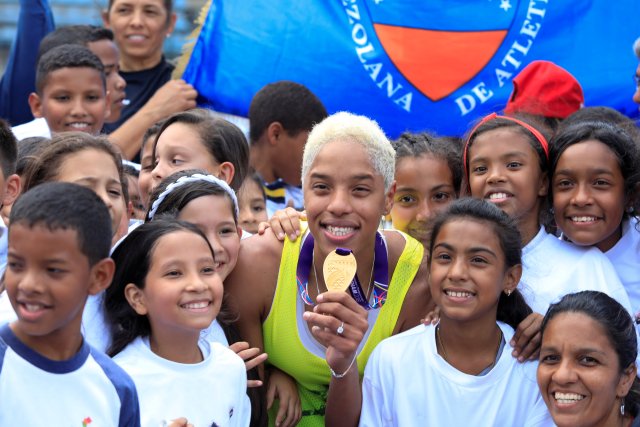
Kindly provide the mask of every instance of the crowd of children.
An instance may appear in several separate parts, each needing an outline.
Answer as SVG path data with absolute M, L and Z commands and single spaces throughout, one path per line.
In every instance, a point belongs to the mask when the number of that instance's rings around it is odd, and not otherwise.
M 35 121 L 12 128 L 0 119 L 0 194 L 2 221 L 0 247 L 0 425 L 169 426 L 423 426 L 640 426 L 640 389 L 637 373 L 640 297 L 640 132 L 631 120 L 605 107 L 582 108 L 583 91 L 567 72 L 544 60 L 534 63 L 513 81 L 516 89 L 506 108 L 471 124 L 464 138 L 407 132 L 391 142 L 373 119 L 345 112 L 330 114 L 308 88 L 293 82 L 274 82 L 257 93 L 251 104 L 249 134 L 209 110 L 195 108 L 195 90 L 182 81 L 167 82 L 171 67 L 161 54 L 161 40 L 176 24 L 170 0 L 111 0 L 104 18 L 110 29 L 86 26 L 62 27 L 44 39 L 29 102 Z M 543 88 L 547 74 L 568 81 L 565 97 L 530 102 L 531 83 Z M 344 255 L 354 270 L 344 281 L 345 292 L 330 290 L 336 281 L 324 259 Z M 150 28 L 149 43 L 139 32 L 124 36 L 127 28 Z

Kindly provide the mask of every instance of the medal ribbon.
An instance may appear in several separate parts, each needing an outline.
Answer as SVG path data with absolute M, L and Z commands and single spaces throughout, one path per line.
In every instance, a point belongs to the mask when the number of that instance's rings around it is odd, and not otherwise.
M 385 302 L 389 285 L 388 262 L 387 250 L 385 242 L 380 232 L 376 232 L 376 237 L 374 251 L 375 255 L 373 273 L 373 290 L 370 304 L 356 274 L 348 287 L 352 296 L 360 306 L 368 310 L 381 307 Z M 302 244 L 297 266 L 296 279 L 300 295 L 305 304 L 310 305 L 315 305 L 308 293 L 308 281 L 313 261 L 314 240 L 312 235 L 308 233 Z M 338 248 L 336 251 L 341 255 L 346 255 L 352 251 L 348 249 Z

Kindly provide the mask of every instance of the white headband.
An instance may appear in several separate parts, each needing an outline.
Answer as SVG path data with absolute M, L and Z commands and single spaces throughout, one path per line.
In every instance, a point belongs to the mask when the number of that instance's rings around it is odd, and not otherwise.
M 167 186 L 165 190 L 161 193 L 153 203 L 151 209 L 148 214 L 149 220 L 153 219 L 154 215 L 156 214 L 157 210 L 166 197 L 175 189 L 191 182 L 202 181 L 206 181 L 219 186 L 228 194 L 232 201 L 236 217 L 239 215 L 238 203 L 236 194 L 226 182 L 212 175 L 207 175 L 198 173 L 188 176 L 183 176 Z

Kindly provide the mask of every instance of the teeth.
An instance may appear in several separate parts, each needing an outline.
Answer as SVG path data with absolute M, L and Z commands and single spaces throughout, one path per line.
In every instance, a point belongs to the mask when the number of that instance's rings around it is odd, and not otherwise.
M 473 294 L 469 292 L 465 292 L 457 291 L 446 290 L 445 292 L 447 296 L 462 298 L 467 298 L 473 296 Z
M 344 236 L 354 231 L 354 227 L 341 227 L 327 226 L 328 231 L 332 234 L 338 236 Z
M 75 122 L 77 123 L 70 123 L 69 126 L 75 128 L 85 128 L 89 126 L 89 124 L 87 123 Z
M 38 304 L 24 304 L 26 311 L 31 312 L 36 312 L 42 309 L 43 307 L 42 305 Z
M 588 216 L 574 216 L 570 218 L 574 222 L 594 222 L 598 219 L 596 217 Z
M 491 200 L 496 199 L 504 199 L 508 197 L 509 196 L 505 193 L 493 193 L 489 195 L 489 199 Z
M 202 302 L 197 302 L 189 303 L 182 305 L 183 308 L 190 309 L 202 309 L 208 307 L 210 303 L 207 301 L 200 301 Z
M 139 35 L 131 35 L 127 37 L 130 40 L 136 41 L 140 41 L 145 39 L 145 36 Z
M 574 403 L 583 399 L 585 398 L 583 397 L 585 396 L 574 393 L 564 393 L 556 392 L 555 394 L 554 392 L 554 397 L 559 403 L 568 404 Z

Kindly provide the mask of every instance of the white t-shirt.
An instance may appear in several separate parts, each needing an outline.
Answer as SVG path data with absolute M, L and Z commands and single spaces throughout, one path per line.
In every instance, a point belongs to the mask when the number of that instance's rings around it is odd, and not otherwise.
M 640 225 L 637 219 L 633 218 L 623 223 L 622 236 L 615 246 L 605 253 L 613 265 L 629 297 L 634 316 L 640 316 Z
M 211 426 L 214 422 L 219 426 L 248 426 L 250 418 L 250 408 L 246 394 L 247 380 L 245 365 L 241 358 L 221 344 L 200 340 L 199 345 L 204 357 L 202 362 L 195 364 L 182 364 L 163 359 L 151 351 L 148 340 L 139 337 L 114 357 L 114 361 L 124 369 L 132 378 L 138 391 L 142 426 L 156 427 L 162 425 L 163 421 L 183 417 L 196 427 Z
M 44 118 L 37 118 L 29 122 L 13 127 L 12 126 L 12 131 L 18 141 L 31 137 L 40 137 L 51 138 L 51 133 L 47 123 Z
M 558 301 L 563 295 L 586 290 L 601 291 L 615 299 L 631 313 L 631 305 L 627 294 L 616 272 L 611 263 L 603 253 L 596 248 L 582 248 L 561 240 L 542 229 L 522 250 L 523 273 L 518 288 L 533 311 L 544 315 L 550 304 Z
M 0 426 L 120 426 L 135 427 L 140 426 L 140 416 L 136 391 L 132 379 L 108 357 L 92 348 L 84 342 L 78 353 L 71 358 L 63 361 L 56 361 L 46 358 L 25 345 L 17 338 L 7 324 L 0 328 Z
M 437 352 L 434 325 L 420 325 L 405 332 L 383 340 L 373 351 L 366 366 L 362 387 L 363 393 L 363 404 L 359 426 L 444 426 L 449 427 L 488 426 L 552 426 L 553 423 L 539 391 L 536 380 L 537 362 L 518 363 L 506 346 L 493 369 L 483 376 L 475 376 L 462 373 L 447 363 Z M 508 325 L 498 323 L 508 344 L 514 332 Z

